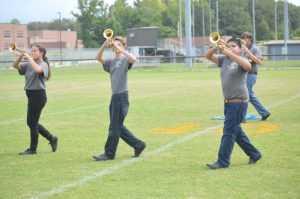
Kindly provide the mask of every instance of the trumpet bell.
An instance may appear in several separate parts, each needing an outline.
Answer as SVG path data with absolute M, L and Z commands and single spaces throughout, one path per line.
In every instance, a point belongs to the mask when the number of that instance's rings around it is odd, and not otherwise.
M 16 45 L 14 44 L 10 44 L 9 50 L 12 52 L 13 51 L 16 49 Z
M 210 41 L 220 48 L 221 49 L 229 49 L 227 46 L 227 45 L 221 38 L 219 33 L 217 32 L 212 32 L 209 36 Z
M 109 29 L 105 29 L 103 33 L 104 38 L 109 39 L 111 39 L 113 36 L 113 30 Z
M 32 53 L 23 49 L 17 47 L 16 44 L 12 43 L 9 48 L 10 52 L 16 55 L 21 57 L 23 52 L 27 53 L 32 57 L 33 57 Z
M 219 39 L 220 41 L 220 36 L 218 32 L 212 32 L 209 37 L 211 42 L 214 43 L 218 43 Z

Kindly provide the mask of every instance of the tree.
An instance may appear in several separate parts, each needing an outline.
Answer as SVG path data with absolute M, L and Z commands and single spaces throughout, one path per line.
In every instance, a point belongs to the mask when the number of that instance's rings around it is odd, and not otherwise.
M 20 24 L 20 21 L 17 19 L 15 18 L 11 20 L 10 24 Z
M 161 27 L 162 25 L 162 13 L 165 11 L 166 7 L 160 0 L 142 0 L 137 8 L 137 14 L 139 17 L 138 21 L 137 22 L 136 27 L 154 26 Z
M 83 43 L 85 47 L 98 47 L 100 43 L 104 43 L 104 39 L 102 35 L 102 27 L 105 26 L 107 19 L 107 14 L 108 16 L 107 9 L 108 11 L 107 5 L 104 4 L 103 0 L 78 0 L 78 7 L 79 13 L 72 12 L 72 13 L 77 19 L 82 31 L 82 37 Z
M 252 20 L 248 12 L 247 7 L 247 1 L 243 0 L 228 0 L 224 1 L 220 1 L 220 7 L 219 12 L 220 20 L 219 24 L 222 36 L 223 35 L 229 35 L 240 36 L 241 33 L 245 31 L 252 31 Z M 235 6 L 232 5 L 237 5 Z
M 134 27 L 134 19 L 133 8 L 129 6 L 126 0 L 116 0 L 114 4 L 111 6 L 109 10 L 110 12 L 107 23 L 113 28 L 114 32 L 115 33 L 119 35 L 126 35 L 126 30 L 130 28 Z

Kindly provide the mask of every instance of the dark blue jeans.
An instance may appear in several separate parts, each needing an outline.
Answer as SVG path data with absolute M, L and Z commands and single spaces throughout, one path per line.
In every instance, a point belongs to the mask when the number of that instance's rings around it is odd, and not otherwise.
M 253 146 L 245 133 L 242 129 L 240 125 L 247 111 L 248 103 L 238 102 L 232 103 L 226 103 L 224 106 L 224 112 L 225 118 L 223 130 L 223 135 L 222 137 L 218 155 L 218 163 L 227 168 L 230 164 L 230 158 L 235 142 L 239 145 L 242 150 L 251 158 L 256 158 L 262 154 Z
M 115 156 L 120 136 L 128 145 L 129 145 L 135 149 L 139 149 L 142 145 L 142 141 L 135 137 L 123 124 L 126 116 L 128 112 L 129 106 L 128 94 L 129 93 L 126 92 L 119 94 L 114 94 L 112 95 L 109 109 L 110 115 L 110 119 L 109 132 L 107 140 L 105 146 L 105 154 L 110 158 L 114 158 Z

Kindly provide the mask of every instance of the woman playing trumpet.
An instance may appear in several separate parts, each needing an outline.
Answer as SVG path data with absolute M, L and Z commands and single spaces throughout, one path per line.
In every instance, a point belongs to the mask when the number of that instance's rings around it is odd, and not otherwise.
M 46 90 L 45 92 L 46 87 L 45 82 L 49 79 L 51 75 L 50 68 L 48 60 L 46 56 L 46 49 L 38 44 L 32 44 L 32 48 L 31 55 L 26 51 L 22 51 L 20 55 L 17 60 L 11 65 L 18 70 L 19 74 L 25 76 L 25 89 L 28 100 L 27 113 L 27 124 L 30 130 L 30 139 L 31 137 L 30 147 L 26 150 L 19 153 L 21 155 L 31 155 L 36 153 L 38 142 L 39 133 L 48 140 L 52 148 L 52 152 L 56 152 L 58 142 L 58 138 L 54 136 L 43 126 L 39 123 L 39 119 L 42 111 L 47 101 Z M 24 63 L 20 63 L 23 58 L 27 61 Z

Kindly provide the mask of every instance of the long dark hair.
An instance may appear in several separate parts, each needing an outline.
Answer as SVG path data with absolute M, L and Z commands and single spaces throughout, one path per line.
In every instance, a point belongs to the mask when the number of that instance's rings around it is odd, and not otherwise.
M 48 75 L 46 80 L 49 80 L 51 76 L 51 72 L 50 65 L 48 58 L 46 56 L 46 50 L 42 45 L 37 43 L 34 43 L 30 46 L 34 46 L 38 48 L 41 53 L 42 51 L 43 55 L 43 61 L 45 61 L 47 63 L 48 67 Z

